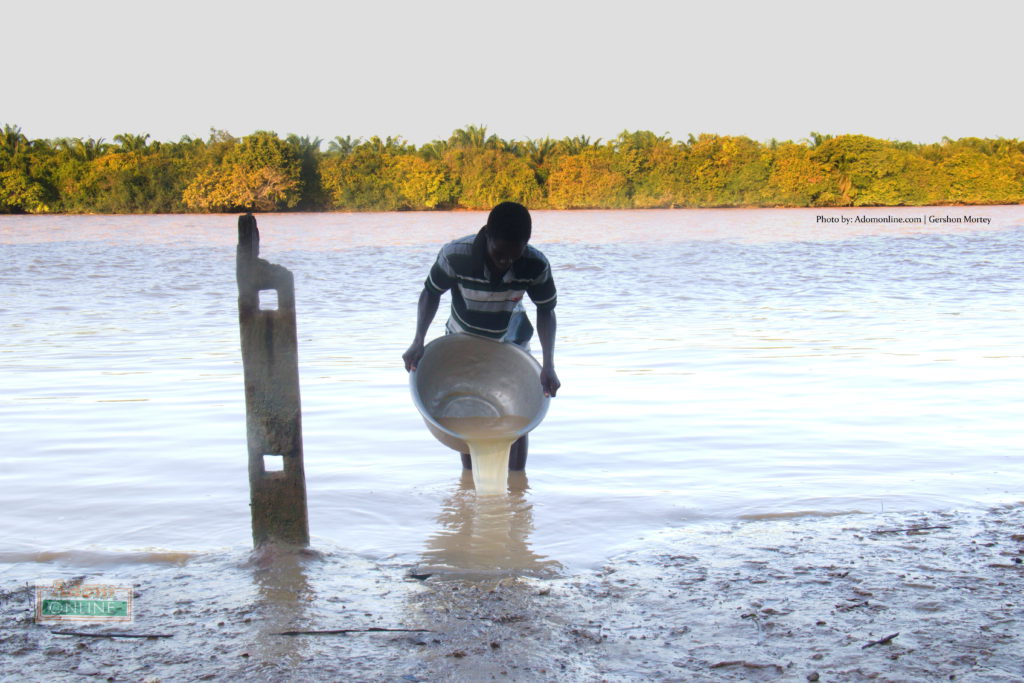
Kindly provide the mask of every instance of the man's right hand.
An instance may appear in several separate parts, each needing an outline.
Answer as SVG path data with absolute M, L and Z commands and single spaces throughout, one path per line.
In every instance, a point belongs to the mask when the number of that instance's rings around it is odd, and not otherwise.
M 422 357 L 424 352 L 424 343 L 420 340 L 416 340 L 409 347 L 402 357 L 407 371 L 415 370 L 418 363 Z
M 439 305 L 440 296 L 424 286 L 420 294 L 417 309 L 417 324 L 413 342 L 403 355 L 403 360 L 407 371 L 414 371 L 424 352 L 424 341 L 427 331 Z

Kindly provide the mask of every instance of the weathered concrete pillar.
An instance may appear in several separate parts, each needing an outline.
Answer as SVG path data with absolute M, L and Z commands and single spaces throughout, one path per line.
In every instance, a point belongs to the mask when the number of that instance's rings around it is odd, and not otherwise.
M 253 540 L 256 548 L 268 542 L 308 546 L 309 537 L 303 459 L 294 284 L 292 273 L 285 268 L 259 258 L 259 234 L 255 218 L 248 214 L 239 217 L 236 271 L 239 294 L 239 315 L 244 376 Z

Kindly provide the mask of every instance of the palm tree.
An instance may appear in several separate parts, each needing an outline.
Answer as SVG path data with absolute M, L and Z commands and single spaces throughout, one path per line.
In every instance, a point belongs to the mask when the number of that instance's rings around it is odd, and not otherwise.
M 114 136 L 114 140 L 119 146 L 119 152 L 133 152 L 146 150 L 150 136 L 148 133 L 139 135 L 128 133 L 123 133 Z
M 362 138 L 356 138 L 354 139 L 350 136 L 341 137 L 337 136 L 328 143 L 328 153 L 337 154 L 344 157 L 352 153 L 352 151 L 362 143 Z
M 817 148 L 825 142 L 829 140 L 833 139 L 833 135 L 827 134 L 821 134 L 817 132 L 812 131 L 810 134 L 811 142 L 811 148 Z
M 71 158 L 81 161 L 90 161 L 106 153 L 110 147 L 109 143 L 104 142 L 103 138 L 97 139 L 90 138 L 85 140 L 78 138 L 61 138 L 56 141 L 56 148 L 63 151 Z
M 25 149 L 28 145 L 28 141 L 25 135 L 21 131 L 21 127 L 5 124 L 2 133 L 0 133 L 0 148 L 8 155 L 13 158 Z
M 326 202 L 322 192 L 322 183 L 319 171 L 319 163 L 323 155 L 321 151 L 322 139 L 318 137 L 300 136 L 291 133 L 286 139 L 286 143 L 293 148 L 301 161 L 300 179 L 302 186 L 302 197 L 298 205 L 302 209 L 314 209 L 321 208 Z
M 538 140 L 528 140 L 524 146 L 528 160 L 536 168 L 542 166 L 549 156 L 555 153 L 557 146 L 557 142 L 548 137 Z
M 322 139 L 318 137 L 316 138 L 311 138 L 308 136 L 299 136 L 295 134 L 290 134 L 285 140 L 295 148 L 299 155 L 305 158 L 308 156 L 314 156 L 319 153 L 322 143 Z
M 592 142 L 588 136 L 582 135 L 571 138 L 566 137 L 556 143 L 556 147 L 560 153 L 568 155 L 576 155 L 588 149 L 599 147 L 601 140 L 600 138 Z
M 373 136 L 361 145 L 370 149 L 377 154 L 382 154 L 386 153 L 395 154 L 402 154 L 406 152 L 408 145 L 401 136 L 389 136 L 383 140 L 378 136 Z
M 468 125 L 464 128 L 456 129 L 449 138 L 448 143 L 450 147 L 468 149 L 506 149 L 509 145 L 496 135 L 487 136 L 487 127 L 483 125 L 478 126 Z

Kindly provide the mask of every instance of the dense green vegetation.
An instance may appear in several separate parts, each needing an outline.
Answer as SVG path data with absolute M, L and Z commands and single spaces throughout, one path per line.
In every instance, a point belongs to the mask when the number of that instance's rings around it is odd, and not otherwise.
M 121 134 L 111 141 L 71 138 L 28 140 L 17 126 L 5 125 L 0 133 L 0 213 L 126 213 L 276 211 L 486 209 L 503 200 L 517 200 L 533 208 L 814 207 L 1024 203 L 1024 142 L 1013 139 L 964 138 L 927 144 L 888 141 L 859 135 L 824 136 L 813 132 L 809 140 L 760 143 L 745 137 L 704 134 L 679 141 L 647 131 L 624 132 L 606 143 L 583 136 L 558 140 L 502 140 L 481 126 L 469 126 L 418 148 L 399 138 L 336 138 L 325 144 L 319 139 L 262 131 L 240 138 L 216 130 L 205 140 L 185 137 L 176 142 L 151 141 L 149 135 Z

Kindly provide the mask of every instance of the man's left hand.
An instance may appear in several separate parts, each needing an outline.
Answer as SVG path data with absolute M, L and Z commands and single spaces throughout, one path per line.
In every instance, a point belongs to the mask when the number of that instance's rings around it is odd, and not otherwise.
M 543 389 L 546 396 L 555 397 L 557 392 L 561 385 L 553 367 L 542 367 L 540 378 Z

